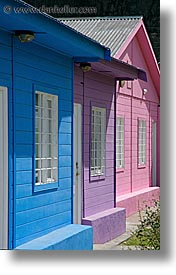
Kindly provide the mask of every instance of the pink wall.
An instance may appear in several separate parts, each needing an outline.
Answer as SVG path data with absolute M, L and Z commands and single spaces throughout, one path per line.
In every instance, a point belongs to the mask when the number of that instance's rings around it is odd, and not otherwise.
M 88 72 L 84 74 L 84 97 L 83 94 L 83 73 L 79 67 L 75 66 L 75 79 L 74 96 L 75 94 L 74 102 L 82 104 L 84 110 L 84 114 L 83 118 L 84 120 L 83 151 L 83 181 L 82 183 L 84 187 L 83 190 L 83 218 L 114 207 L 114 81 L 112 78 L 98 74 L 95 72 Z M 105 177 L 101 180 L 97 180 L 91 181 L 89 173 L 90 173 L 90 117 L 91 105 L 99 107 L 106 107 L 106 168 Z
M 152 81 L 149 70 L 146 64 L 145 59 L 142 53 L 138 42 L 135 36 L 129 45 L 120 58 L 120 59 L 143 69 L 147 72 L 148 81 L 144 82 L 140 80 L 136 80 L 132 82 L 126 82 L 124 88 L 117 87 L 117 116 L 123 116 L 125 120 L 125 150 L 124 154 L 125 162 L 124 169 L 116 169 L 116 194 L 118 198 L 118 196 L 141 190 L 153 185 L 152 184 L 152 123 L 156 122 L 158 128 L 158 106 L 159 100 Z M 146 120 L 147 130 L 147 159 L 145 167 L 141 168 L 138 167 L 138 118 L 142 118 Z M 143 95 L 142 90 L 145 87 L 148 91 L 147 95 Z
M 157 127 L 158 125 L 157 132 L 157 142 L 158 140 L 157 145 L 157 157 L 158 161 L 157 168 L 157 185 L 160 186 L 160 107 L 158 107 L 158 123 Z

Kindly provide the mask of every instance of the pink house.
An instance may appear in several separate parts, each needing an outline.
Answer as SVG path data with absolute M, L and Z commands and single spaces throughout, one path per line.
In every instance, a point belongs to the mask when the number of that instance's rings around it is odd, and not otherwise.
M 124 128 L 124 148 L 122 160 L 122 165 L 116 161 L 116 190 L 117 206 L 125 207 L 127 216 L 131 215 L 148 202 L 158 197 L 160 182 L 160 166 L 159 152 L 160 146 L 159 140 L 160 106 L 160 74 L 158 65 L 148 36 L 143 22 L 142 18 L 120 19 L 125 23 L 133 21 L 137 23 L 125 39 L 124 43 L 117 50 L 114 57 L 144 69 L 147 74 L 147 82 L 145 83 L 139 79 L 132 82 L 127 81 L 122 89 L 117 85 L 117 107 L 116 111 L 117 119 L 117 132 L 118 130 L 118 119 L 120 118 Z M 120 158 L 120 154 L 117 153 L 117 158 Z M 117 20 L 119 25 L 121 20 Z
M 97 41 L 111 50 L 112 59 L 109 64 L 95 62 L 91 64 L 91 72 L 88 63 L 84 73 L 80 68 L 82 64 L 75 65 L 75 96 L 74 100 L 75 104 L 75 140 L 79 140 L 79 147 L 75 142 L 75 185 L 74 189 L 75 199 L 74 207 L 75 215 L 75 223 L 81 223 L 94 226 L 94 243 L 102 243 L 115 237 L 125 232 L 125 221 L 126 217 L 136 212 L 147 203 L 151 203 L 154 198 L 158 198 L 159 194 L 159 119 L 160 72 L 144 24 L 141 17 L 130 17 L 124 18 L 118 17 L 108 18 L 76 18 L 61 20 L 67 25 Z M 144 76 L 144 70 L 147 76 L 147 82 Z M 95 136 L 100 139 L 97 144 Z M 125 67 L 125 62 L 130 65 Z

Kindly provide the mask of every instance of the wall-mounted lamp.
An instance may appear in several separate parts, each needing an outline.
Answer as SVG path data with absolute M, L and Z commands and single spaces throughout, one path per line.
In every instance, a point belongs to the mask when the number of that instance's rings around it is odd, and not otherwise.
M 125 80 L 121 80 L 119 81 L 119 85 L 122 89 L 123 88 L 125 84 Z
M 17 36 L 20 41 L 20 42 L 24 43 L 27 42 L 31 42 L 34 38 L 35 37 L 34 32 L 30 31 L 20 30 L 15 32 L 15 36 Z
M 86 72 L 91 71 L 91 64 L 89 63 L 80 63 L 80 67 L 83 72 Z
M 148 90 L 145 88 L 143 88 L 143 95 L 147 94 Z

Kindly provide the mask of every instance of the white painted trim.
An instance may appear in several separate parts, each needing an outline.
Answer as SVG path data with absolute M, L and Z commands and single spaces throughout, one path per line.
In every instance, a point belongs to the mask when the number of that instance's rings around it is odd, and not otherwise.
M 36 105 L 36 115 L 35 119 L 38 130 L 37 131 L 35 127 L 35 132 L 38 136 L 38 140 L 36 140 L 36 151 L 38 151 L 38 156 L 36 156 L 36 167 L 35 171 L 37 176 L 36 175 L 37 182 L 36 180 L 36 185 L 40 185 L 49 183 L 58 182 L 58 164 L 57 166 L 58 160 L 58 96 L 45 93 L 37 91 L 36 93 L 38 100 L 38 105 Z M 50 101 L 51 106 L 48 106 L 48 101 Z M 49 125 L 50 122 L 50 127 Z
M 118 116 L 116 118 L 116 168 L 124 168 L 124 145 L 125 141 L 124 136 L 124 117 Z
M 138 165 L 141 166 L 146 165 L 146 159 L 147 157 L 146 152 L 147 154 L 146 150 L 147 134 L 147 129 L 146 120 L 140 119 L 138 121 Z
M 0 87 L 0 249 L 8 249 L 8 92 L 6 87 Z
M 152 186 L 155 187 L 156 187 L 156 149 L 157 147 L 156 140 L 157 142 L 156 137 L 156 122 L 153 122 L 152 125 Z
M 91 117 L 92 115 L 92 120 L 91 131 L 91 146 L 92 144 L 91 153 L 91 176 L 97 176 L 104 175 L 105 173 L 105 148 L 106 142 L 105 144 L 106 134 L 106 108 L 103 108 L 92 106 L 92 110 Z M 99 145 L 100 143 L 100 148 L 97 148 L 97 139 L 95 138 L 97 134 L 100 136 L 100 140 Z M 98 132 L 99 128 L 98 126 L 100 126 L 99 122 L 101 123 L 101 127 L 100 132 Z M 97 155 L 100 157 L 96 158 L 95 159 L 95 155 Z M 101 114 L 99 115 L 101 116 L 98 115 L 98 121 L 97 118 L 97 114 Z M 96 161 L 97 159 L 97 165 L 95 165 Z M 94 124 L 93 122 L 94 119 Z M 100 118 L 100 122 L 99 120 Z
M 74 195 L 73 193 L 74 198 L 73 200 L 74 202 L 73 206 L 74 210 L 73 215 L 74 213 L 73 222 L 77 224 L 81 224 L 82 216 L 82 106 L 83 105 L 74 103 Z M 75 164 L 78 163 L 78 165 Z

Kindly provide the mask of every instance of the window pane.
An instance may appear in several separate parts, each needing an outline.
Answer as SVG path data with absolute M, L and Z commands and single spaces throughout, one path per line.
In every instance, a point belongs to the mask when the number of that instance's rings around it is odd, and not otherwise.
M 35 135 L 36 163 L 36 183 L 37 185 L 49 183 L 58 181 L 57 174 L 58 176 L 58 116 L 58 97 L 53 95 L 49 94 L 38 92 L 36 94 L 36 112 L 35 127 L 36 131 Z
M 123 168 L 124 166 L 124 118 L 122 117 L 117 117 L 116 122 L 116 167 L 119 168 Z
M 139 120 L 138 123 L 138 163 L 139 165 L 143 165 L 146 164 L 146 121 L 144 120 Z
M 104 108 L 92 107 L 92 120 L 91 130 L 92 128 L 91 137 L 91 175 L 94 176 L 99 175 L 103 175 L 105 171 L 104 172 L 105 162 L 105 123 L 106 111 Z

